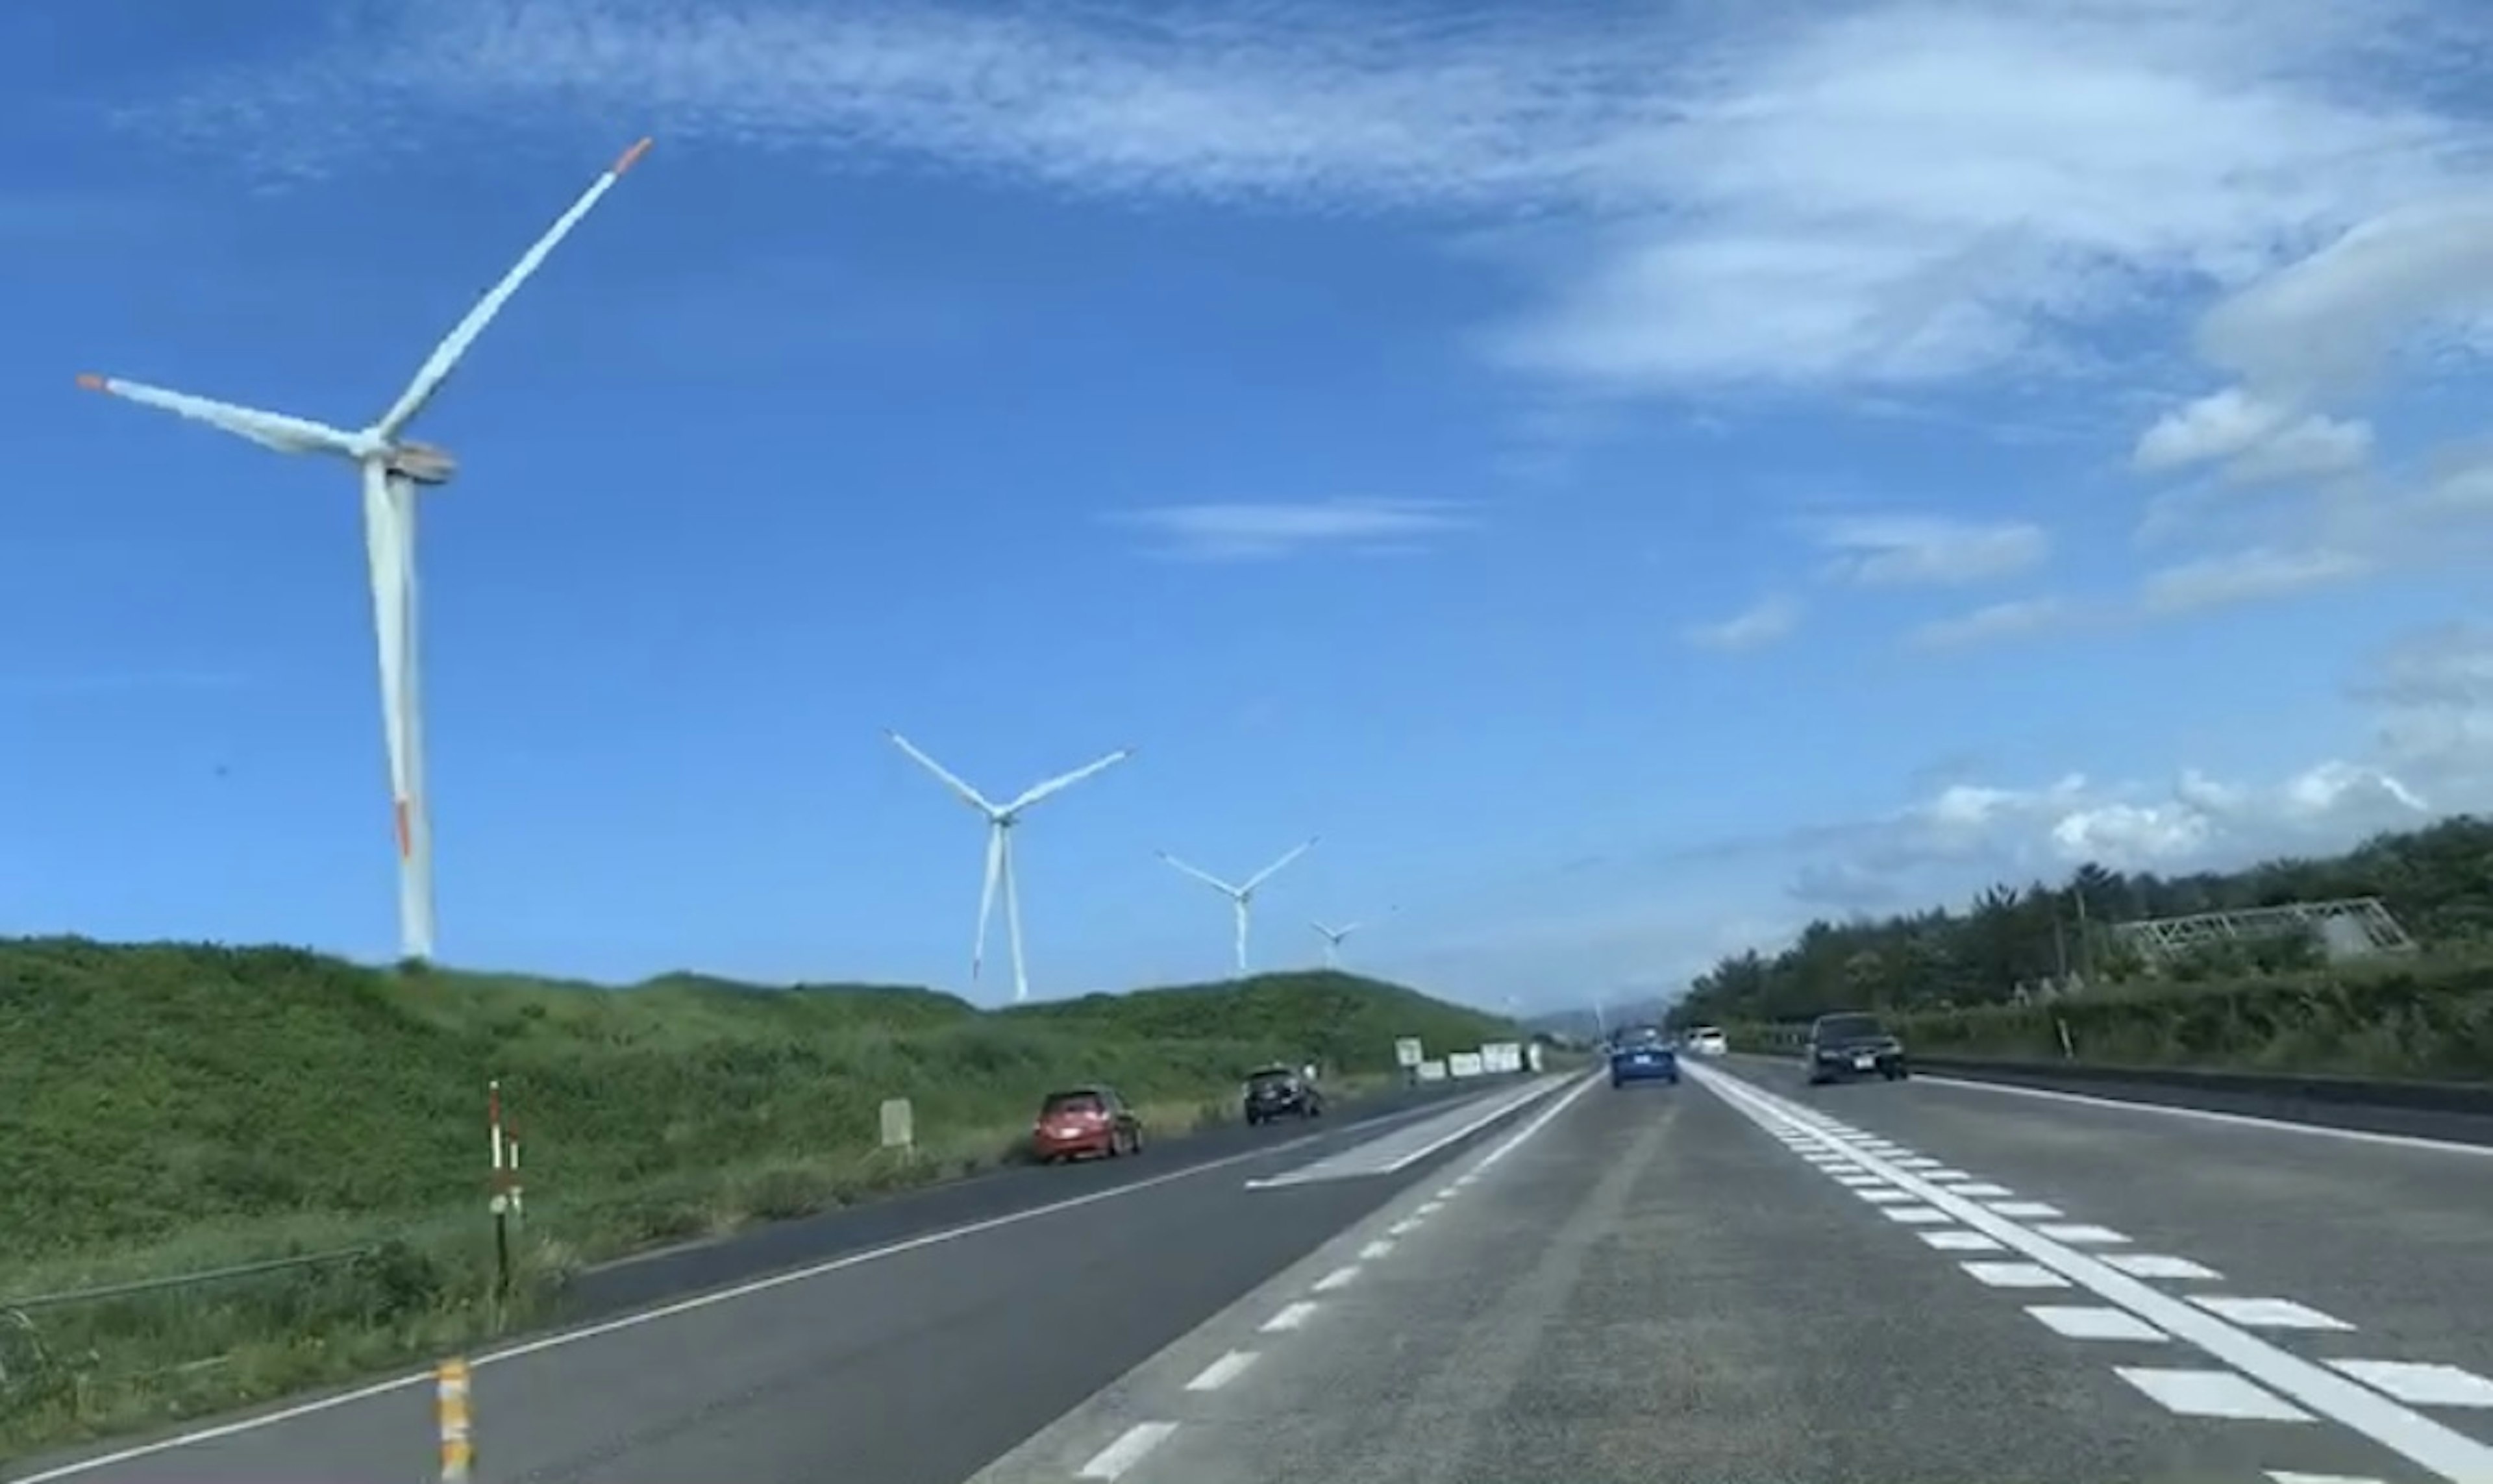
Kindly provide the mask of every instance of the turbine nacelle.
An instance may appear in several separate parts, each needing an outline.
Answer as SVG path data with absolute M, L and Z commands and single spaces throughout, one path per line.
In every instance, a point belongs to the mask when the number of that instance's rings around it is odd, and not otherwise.
M 446 451 L 436 445 L 414 440 L 400 440 L 387 448 L 380 458 L 382 463 L 390 472 L 421 485 L 437 486 L 451 482 L 457 471 L 457 460 Z

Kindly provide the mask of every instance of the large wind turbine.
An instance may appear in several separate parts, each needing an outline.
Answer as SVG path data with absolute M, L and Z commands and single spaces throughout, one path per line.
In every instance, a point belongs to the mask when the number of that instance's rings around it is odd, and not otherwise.
M 1235 917 L 1236 967 L 1242 978 L 1247 971 L 1247 947 L 1252 896 L 1257 888 L 1317 843 L 1317 836 L 1294 847 L 1241 884 L 1232 884 L 1176 858 L 1164 850 L 1157 853 L 1160 859 L 1175 869 L 1211 886 L 1232 900 Z
M 1320 921 L 1314 921 L 1309 925 L 1325 939 L 1324 964 L 1327 968 L 1338 967 L 1338 952 L 1341 942 L 1351 934 L 1364 925 L 1355 921 L 1337 928 L 1330 927 Z
M 891 742 L 986 818 L 990 831 L 971 969 L 974 983 L 979 976 L 991 912 L 1000 882 L 1006 907 L 1017 1003 L 1028 999 L 1028 986 L 1011 848 L 1011 831 L 1026 809 L 1134 755 L 1131 749 L 1120 749 L 1082 767 L 1035 786 L 1005 805 L 996 805 L 926 755 L 895 730 L 886 729 Z
M 412 380 L 377 421 L 354 432 L 313 421 L 94 374 L 79 375 L 79 385 L 199 421 L 283 453 L 327 455 L 353 461 L 360 471 L 400 875 L 402 957 L 423 961 L 433 956 L 435 936 L 431 833 L 423 754 L 415 543 L 417 488 L 449 482 L 457 465 L 444 449 L 402 436 L 504 304 L 650 146 L 646 137 L 626 150 L 477 303 L 423 363 Z

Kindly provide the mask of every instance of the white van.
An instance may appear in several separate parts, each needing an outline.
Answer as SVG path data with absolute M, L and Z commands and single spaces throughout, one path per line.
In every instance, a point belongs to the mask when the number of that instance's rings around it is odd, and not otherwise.
M 1725 1034 L 1721 1029 L 1709 1026 L 1696 1027 L 1688 1034 L 1687 1045 L 1692 1052 L 1698 1054 L 1718 1056 L 1727 1054 L 1727 1043 Z

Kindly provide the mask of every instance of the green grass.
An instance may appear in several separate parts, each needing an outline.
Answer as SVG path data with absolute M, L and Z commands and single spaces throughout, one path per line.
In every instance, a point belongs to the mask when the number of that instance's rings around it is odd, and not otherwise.
M 2111 992 L 2025 1006 L 2005 1005 L 1896 1017 L 1896 1026 L 1910 1048 L 1932 1055 L 2061 1060 L 2060 1029 L 2065 1026 L 2077 1060 L 2114 1066 L 2206 1068 L 2472 1082 L 2493 1081 L 2493 961 L 2479 953 L 2388 961 L 2338 969 L 2182 985 L 2135 984 Z M 1777 1043 L 1774 1027 L 1749 1026 L 1740 1031 L 1740 1044 L 1763 1048 Z
M 1057 1085 L 1101 1080 L 1121 1088 L 1162 1135 L 1233 1115 L 1238 1080 L 1261 1061 L 1319 1061 L 1337 1095 L 1390 1079 L 1394 1037 L 1413 1034 L 1443 1050 L 1513 1034 L 1506 1023 L 1393 986 L 1330 972 L 1293 973 L 988 1012 L 922 988 L 844 985 L 767 989 L 678 974 L 622 990 L 433 969 L 377 971 L 297 950 L 47 940 L 0 943 L 0 1455 L 215 1410 L 441 1352 L 528 1322 L 582 1264 L 975 1172 L 1013 1158 L 1040 1096 Z M 526 1217 L 516 1251 L 522 1278 L 508 1303 L 493 1302 L 485 1089 L 494 1078 L 524 1138 Z M 8 1315 L 10 1299 L 302 1253 L 377 1247 L 352 1262 Z M 907 1161 L 877 1147 L 880 1103 L 911 1098 L 920 1148 Z

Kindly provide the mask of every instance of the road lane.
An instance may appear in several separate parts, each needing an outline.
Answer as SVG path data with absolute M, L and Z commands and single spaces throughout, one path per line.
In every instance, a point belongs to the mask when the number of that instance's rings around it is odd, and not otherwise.
M 2126 1241 L 2094 1240 L 2099 1249 L 2171 1254 L 2219 1276 L 2200 1281 L 2213 1297 L 2281 1297 L 2308 1312 L 2293 1341 L 2333 1358 L 2457 1367 L 2469 1379 L 2444 1378 L 2459 1391 L 2480 1396 L 2481 1433 L 2492 1436 L 2493 1332 L 2493 1162 L 2476 1149 L 2348 1139 L 2325 1132 L 2184 1117 L 2148 1108 L 2036 1096 L 1967 1083 L 1914 1083 L 1806 1088 L 1794 1070 L 1737 1067 L 1736 1072 L 1757 1085 L 2064 1212 L 2063 1221 L 2095 1225 Z
M 1386 1205 L 976 1475 L 974 1484 L 1044 1484 L 1114 1476 L 1141 1484 L 1510 1484 L 1514 1480 L 1967 1481 L 2488 1484 L 2485 1413 L 2400 1397 L 2325 1367 L 2323 1353 L 2280 1338 L 2268 1310 L 2198 1306 L 2189 1280 L 2105 1265 L 2160 1254 L 2101 1244 L 2093 1223 L 1874 1129 L 1867 1103 L 1911 1104 L 1918 1087 L 1863 1087 L 1859 1119 L 1700 1066 L 1681 1089 L 1596 1087 L 1487 1173 L 1462 1174 L 1472 1155 Z M 2016 1138 L 2046 1139 L 2050 1114 L 2030 1106 L 1990 1112 Z M 2172 1164 L 2131 1172 L 2138 1188 L 2189 1187 L 2196 1172 Z
M 1133 1184 L 1079 1190 L 1050 1206 L 1016 1208 L 971 1227 L 918 1235 L 902 1246 L 848 1255 L 826 1270 L 781 1276 L 768 1290 L 700 1296 L 655 1318 L 622 1317 L 602 1333 L 553 1337 L 476 1361 L 477 1482 L 587 1480 L 610 1484 L 731 1477 L 742 1484 L 839 1476 L 894 1484 L 952 1484 L 1453 1154 L 1380 1178 L 1261 1192 L 1240 1183 L 1392 1132 L 1401 1119 L 1381 1119 L 1170 1171 L 1129 1161 Z M 98 1468 L 51 1461 L 11 1469 L 10 1478 L 78 1478 L 104 1484 L 238 1484 L 315 1477 L 336 1484 L 421 1477 L 432 1454 L 431 1404 L 424 1385 L 407 1385 Z

